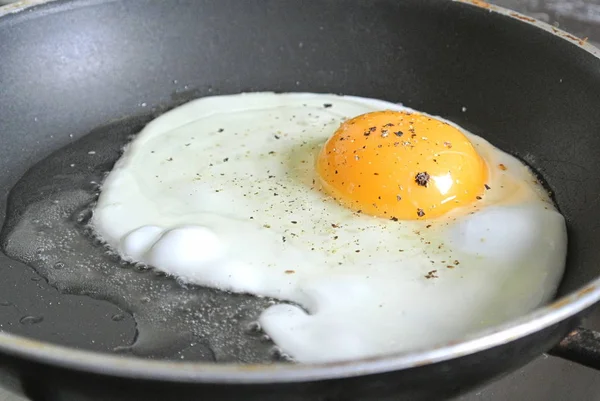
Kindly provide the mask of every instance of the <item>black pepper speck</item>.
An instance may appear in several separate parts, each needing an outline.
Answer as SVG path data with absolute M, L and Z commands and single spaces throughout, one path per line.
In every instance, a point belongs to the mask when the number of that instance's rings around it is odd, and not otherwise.
M 420 172 L 416 174 L 415 178 L 415 182 L 420 186 L 423 186 L 427 188 L 430 177 L 428 173 L 426 172 Z

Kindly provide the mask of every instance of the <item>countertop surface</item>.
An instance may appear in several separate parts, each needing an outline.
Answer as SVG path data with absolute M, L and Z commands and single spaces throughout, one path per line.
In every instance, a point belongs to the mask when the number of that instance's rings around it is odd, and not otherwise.
M 600 372 L 549 356 L 544 355 L 525 367 L 481 389 L 460 397 L 454 401 L 579 401 L 600 401 Z M 589 37 L 590 42 L 600 47 L 600 0 L 497 0 L 492 3 L 519 11 L 541 20 L 552 24 L 581 37 Z M 600 331 L 600 308 L 597 308 L 588 319 L 586 326 Z M 7 393 L 0 389 L 0 401 L 25 401 L 24 399 Z M 8 0 L 0 0 L 0 5 L 8 3 Z

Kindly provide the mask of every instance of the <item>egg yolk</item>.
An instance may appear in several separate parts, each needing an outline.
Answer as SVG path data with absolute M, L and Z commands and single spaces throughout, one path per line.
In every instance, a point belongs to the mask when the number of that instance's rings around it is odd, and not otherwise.
M 488 172 L 487 166 L 468 139 L 461 131 L 447 123 L 419 113 L 400 111 L 379 111 L 360 115 L 343 123 L 323 147 L 317 158 L 317 170 L 324 190 L 344 205 L 354 210 L 376 216 L 403 220 L 426 219 L 438 217 L 452 210 L 472 203 L 481 198 L 485 189 Z

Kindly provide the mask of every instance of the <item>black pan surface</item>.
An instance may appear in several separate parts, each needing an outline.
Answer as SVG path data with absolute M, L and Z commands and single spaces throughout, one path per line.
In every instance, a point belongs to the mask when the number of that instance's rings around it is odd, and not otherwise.
M 535 24 L 468 4 L 435 0 L 317 1 L 199 1 L 155 2 L 148 0 L 59 0 L 0 18 L 0 134 L 4 140 L 0 150 L 0 207 L 4 224 L 2 248 L 8 250 L 8 233 L 22 218 L 27 204 L 65 189 L 56 181 L 75 159 L 80 179 L 100 181 L 102 173 L 116 160 L 120 146 L 146 122 L 167 109 L 199 96 L 264 90 L 342 93 L 395 101 L 453 121 L 526 161 L 543 176 L 568 222 L 570 238 L 568 268 L 558 296 L 571 293 L 598 276 L 600 253 L 598 232 L 600 181 L 593 176 L 600 166 L 600 113 L 600 60 L 577 41 L 537 28 Z M 30 262 L 44 277 L 25 264 L 0 254 L 0 328 L 7 332 L 70 347 L 112 353 L 136 340 L 136 322 L 127 306 L 91 286 L 73 288 L 56 282 L 61 273 Z M 202 360 L 215 359 L 202 343 L 193 349 L 163 345 L 141 353 L 148 358 Z M 513 360 L 500 362 L 498 368 L 517 366 L 565 334 L 549 330 L 537 349 L 511 349 Z M 66 145 L 70 150 L 49 157 L 33 178 L 16 187 L 7 205 L 8 193 L 31 166 Z M 96 158 L 85 157 L 90 146 L 97 148 Z M 92 183 L 84 188 L 92 195 L 97 189 Z M 497 374 L 491 368 L 476 379 Z M 240 302 L 229 297 L 218 302 Z

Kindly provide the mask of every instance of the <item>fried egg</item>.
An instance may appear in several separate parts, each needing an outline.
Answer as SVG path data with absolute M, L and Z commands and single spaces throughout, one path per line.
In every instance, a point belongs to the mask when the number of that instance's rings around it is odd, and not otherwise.
M 567 242 L 565 221 L 538 180 L 522 162 L 448 121 L 392 103 L 373 99 L 322 94 L 251 93 L 200 98 L 168 112 L 148 124 L 127 147 L 105 181 L 91 221 L 96 233 L 125 259 L 146 264 L 186 282 L 228 291 L 272 297 L 284 302 L 268 307 L 258 319 L 262 328 L 281 350 L 300 363 L 344 361 L 440 345 L 527 313 L 552 298 L 563 274 Z

